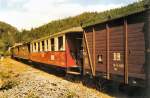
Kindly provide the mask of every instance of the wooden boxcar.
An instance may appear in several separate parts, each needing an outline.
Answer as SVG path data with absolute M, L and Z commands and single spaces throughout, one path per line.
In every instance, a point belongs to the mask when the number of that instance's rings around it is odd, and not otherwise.
M 126 84 L 141 85 L 141 86 L 145 85 L 146 75 L 146 69 L 148 65 L 145 64 L 146 60 L 150 60 L 150 59 L 146 59 L 146 53 L 147 48 L 146 44 L 150 39 L 146 37 L 149 32 L 150 31 L 146 32 L 150 27 L 147 27 L 150 21 L 148 19 L 150 16 L 147 16 L 147 10 L 143 10 L 141 11 L 133 12 L 133 13 L 123 16 L 115 17 L 102 22 L 94 23 L 83 27 L 84 29 L 84 45 L 85 43 L 84 52 L 84 61 L 84 74 L 90 74 L 97 77 L 102 77 L 109 80 L 113 80 L 121 82 Z

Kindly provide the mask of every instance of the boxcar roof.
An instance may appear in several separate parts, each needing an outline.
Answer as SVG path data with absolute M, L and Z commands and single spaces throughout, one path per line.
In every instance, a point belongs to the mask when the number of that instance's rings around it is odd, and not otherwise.
M 148 5 L 143 1 L 139 1 L 141 2 L 137 2 L 124 7 L 113 9 L 109 11 L 102 12 L 97 15 L 91 19 L 90 19 L 84 23 L 83 22 L 83 26 L 82 27 L 84 28 L 92 26 L 98 24 L 113 20 L 124 17 L 134 14 L 142 12 L 146 10 L 146 7 L 144 6 Z
M 82 27 L 75 27 L 68 29 L 54 34 L 48 35 L 50 36 L 43 37 L 39 39 L 34 40 L 30 43 L 34 42 L 39 41 L 50 38 L 51 37 L 62 35 L 68 33 L 75 33 L 79 32 L 77 33 L 81 32 L 82 34 L 83 30 Z

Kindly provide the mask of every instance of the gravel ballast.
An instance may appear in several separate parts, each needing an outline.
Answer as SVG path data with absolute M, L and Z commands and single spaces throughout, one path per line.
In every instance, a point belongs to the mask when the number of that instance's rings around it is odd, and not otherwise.
M 108 95 L 87 87 L 82 84 L 81 82 L 77 83 L 72 82 L 68 81 L 63 78 L 52 75 L 37 69 L 31 67 L 11 59 L 7 59 L 5 60 L 9 60 L 9 65 L 11 61 L 11 67 L 12 65 L 11 71 L 15 71 L 14 74 L 18 74 L 15 76 L 15 80 L 16 80 L 18 84 L 15 86 L 7 90 L 3 89 L 4 90 L 0 90 L 0 98 L 112 98 L 112 97 Z M 21 72 L 17 72 L 16 70 L 12 70 L 12 68 L 15 68 L 17 64 L 18 67 L 23 66 L 24 69 L 25 67 L 25 70 Z M 1 68 L 6 66 L 4 65 L 8 63 L 1 63 L 0 65 L 0 69 Z

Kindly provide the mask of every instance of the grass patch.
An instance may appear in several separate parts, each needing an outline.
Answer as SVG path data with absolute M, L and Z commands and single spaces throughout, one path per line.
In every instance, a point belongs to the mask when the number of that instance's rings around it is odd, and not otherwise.
M 10 73 L 6 72 L 0 72 L 0 78 L 2 79 L 6 79 L 11 77 Z
M 13 77 L 13 75 L 12 71 L 8 70 L 10 71 L 6 70 L 3 70 L 5 71 L 0 71 L 0 90 L 6 90 L 11 89 L 19 84 L 19 82 L 15 79 L 17 78 Z
M 12 79 L 7 79 L 9 80 L 5 80 L 2 84 L 0 88 L 0 90 L 6 90 L 11 89 L 19 84 L 18 83 L 18 82 Z
M 69 92 L 66 96 L 66 98 L 79 98 L 79 96 L 74 92 Z

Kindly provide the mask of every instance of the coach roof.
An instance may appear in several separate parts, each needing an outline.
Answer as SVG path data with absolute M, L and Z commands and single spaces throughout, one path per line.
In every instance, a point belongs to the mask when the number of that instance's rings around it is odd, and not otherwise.
M 42 38 L 31 41 L 31 43 L 34 42 L 39 41 L 50 38 L 51 37 L 53 37 L 61 35 L 68 33 L 74 33 L 81 32 L 82 34 L 83 30 L 82 27 L 74 27 L 69 29 L 68 29 L 60 32 L 49 35 L 50 36 L 42 37 Z

